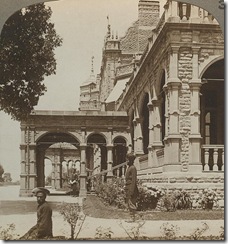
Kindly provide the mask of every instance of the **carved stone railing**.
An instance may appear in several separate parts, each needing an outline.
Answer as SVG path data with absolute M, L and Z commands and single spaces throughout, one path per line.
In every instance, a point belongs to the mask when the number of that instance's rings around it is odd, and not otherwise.
M 214 23 L 218 24 L 218 23 L 215 19 L 210 13 L 203 9 L 193 5 L 187 3 L 183 3 L 170 0 L 168 0 L 165 6 L 164 5 L 165 11 L 165 18 L 166 22 L 182 22 L 197 23 L 201 23 L 205 24 L 206 23 L 210 23 L 210 24 Z
M 113 167 L 112 167 L 111 171 L 113 172 L 113 175 L 118 177 L 121 176 L 125 175 L 127 166 L 127 162 L 123 162 L 125 163 L 122 163 Z M 99 173 L 95 174 L 94 174 L 88 177 L 88 179 L 95 178 L 93 177 L 104 176 L 101 178 L 104 178 L 107 174 L 110 171 L 108 170 L 104 170 Z
M 224 145 L 202 145 L 202 159 L 203 171 L 206 172 L 211 171 L 215 172 L 220 171 L 224 171 Z

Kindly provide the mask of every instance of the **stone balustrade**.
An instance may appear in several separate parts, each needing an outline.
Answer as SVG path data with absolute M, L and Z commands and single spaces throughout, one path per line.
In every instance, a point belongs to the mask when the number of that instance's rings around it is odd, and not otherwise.
M 202 152 L 203 158 L 202 156 L 203 163 L 202 161 L 203 166 L 203 170 L 204 172 L 213 171 L 224 171 L 224 145 L 204 145 L 200 148 L 202 148 Z

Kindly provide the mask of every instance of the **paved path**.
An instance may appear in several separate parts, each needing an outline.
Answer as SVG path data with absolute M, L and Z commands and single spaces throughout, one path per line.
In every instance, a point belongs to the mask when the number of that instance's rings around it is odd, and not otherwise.
M 207 223 L 209 227 L 208 231 L 203 234 L 208 235 L 219 235 L 220 230 L 221 226 L 224 226 L 224 220 L 199 220 L 177 221 L 155 221 L 147 220 L 143 226 L 140 230 L 141 235 L 149 237 L 157 237 L 162 235 L 160 227 L 164 224 L 168 223 L 178 227 L 179 229 L 177 234 L 181 236 L 186 235 L 184 236 L 190 235 L 195 231 L 197 227 L 201 227 L 203 223 Z M 128 223 L 124 220 L 110 219 L 93 218 L 87 216 L 84 223 L 81 231 L 78 237 L 81 238 L 95 238 L 96 229 L 99 227 L 103 228 L 103 230 L 107 230 L 110 227 L 113 232 L 113 237 L 119 237 L 124 239 L 128 236 L 121 226 L 121 223 L 124 228 L 130 232 L 132 228 L 138 225 L 138 223 Z M 35 224 L 36 220 L 36 213 L 29 214 L 22 214 L 6 215 L 2 214 L 0 217 L 0 224 L 4 229 L 9 224 L 14 223 L 16 228 L 15 232 L 21 236 L 30 228 Z M 63 236 L 70 237 L 70 228 L 69 224 L 64 221 L 62 216 L 56 211 L 53 211 L 53 232 L 54 236 Z M 36 202 L 36 198 L 32 197 L 22 198 L 18 197 L 19 190 L 19 186 L 12 186 L 8 187 L 0 187 L 0 199 L 6 201 L 6 200 L 17 201 L 23 200 L 28 201 L 32 201 Z M 82 199 L 69 196 L 64 197 L 64 202 L 77 202 L 82 203 Z M 63 200 L 63 196 L 48 196 L 47 201 L 62 202 Z

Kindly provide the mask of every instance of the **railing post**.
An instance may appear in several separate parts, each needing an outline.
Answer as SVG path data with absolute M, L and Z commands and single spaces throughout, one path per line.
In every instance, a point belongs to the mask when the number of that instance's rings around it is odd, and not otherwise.
M 218 161 L 218 148 L 214 148 L 213 155 L 213 169 L 214 171 L 218 171 L 218 163 L 217 165 Z
M 224 171 L 224 147 L 222 150 L 222 162 L 221 171 Z
M 205 148 L 204 156 L 205 160 L 204 171 L 209 171 L 209 149 Z

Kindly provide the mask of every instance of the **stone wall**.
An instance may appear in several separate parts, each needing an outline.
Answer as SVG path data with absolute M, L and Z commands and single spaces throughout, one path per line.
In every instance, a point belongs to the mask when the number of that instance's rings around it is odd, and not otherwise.
M 193 200 L 193 207 L 196 207 L 196 205 L 195 201 L 194 201 L 201 190 L 210 188 L 216 192 L 217 197 L 219 201 L 219 207 L 224 207 L 224 178 L 223 173 L 221 176 L 214 174 L 200 174 L 202 175 L 192 176 L 157 176 L 149 177 L 149 178 L 145 176 L 141 179 L 143 183 L 144 184 L 149 187 L 157 187 L 166 191 L 167 189 L 170 193 L 176 190 L 184 190 L 188 192 L 191 196 Z

